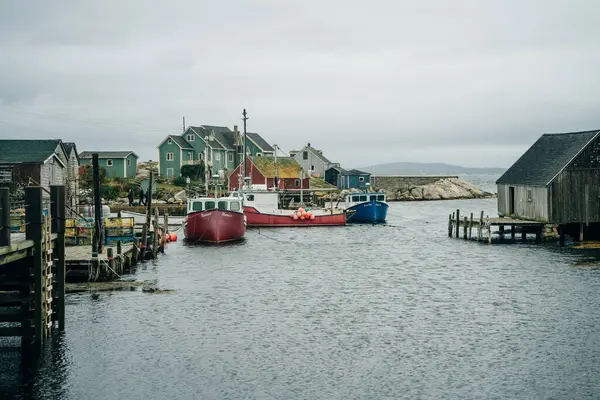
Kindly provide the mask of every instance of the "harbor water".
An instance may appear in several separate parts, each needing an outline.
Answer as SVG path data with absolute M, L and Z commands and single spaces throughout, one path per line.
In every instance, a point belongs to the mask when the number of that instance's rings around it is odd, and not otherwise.
M 140 280 L 151 280 L 170 293 L 121 292 L 70 294 L 67 299 L 67 328 L 63 336 L 47 346 L 38 366 L 24 373 L 17 370 L 18 351 L 0 347 L 0 399 L 400 399 L 468 398 L 473 399 L 591 399 L 600 397 L 600 256 L 597 250 L 562 249 L 552 243 L 544 244 L 483 244 L 447 238 L 447 215 L 458 208 L 463 212 L 495 214 L 496 199 L 479 200 L 391 203 L 387 225 L 367 225 L 325 228 L 248 230 L 245 241 L 235 245 L 186 247 L 182 241 L 169 244 L 165 255 L 141 265 L 133 276 Z

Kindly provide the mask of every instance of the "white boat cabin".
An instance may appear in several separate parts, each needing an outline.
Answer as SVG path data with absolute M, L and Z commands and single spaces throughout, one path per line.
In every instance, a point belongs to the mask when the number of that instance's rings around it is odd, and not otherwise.
M 349 193 L 344 199 L 344 201 L 335 202 L 326 202 L 325 205 L 326 208 L 343 209 L 347 209 L 354 206 L 358 204 L 369 202 L 380 202 L 385 203 L 387 198 L 386 194 L 382 192 L 357 192 L 353 193 Z
M 262 212 L 272 212 L 275 210 L 279 209 L 279 193 L 275 191 L 265 191 L 258 190 L 254 191 L 246 191 L 243 193 L 235 191 L 231 193 L 230 197 L 242 199 L 244 206 L 253 207 Z
M 188 206 L 187 213 L 199 212 L 203 211 L 212 210 L 216 209 L 226 211 L 242 212 L 242 199 L 238 198 L 230 197 L 222 197 L 220 198 L 204 198 L 190 199 L 188 202 Z

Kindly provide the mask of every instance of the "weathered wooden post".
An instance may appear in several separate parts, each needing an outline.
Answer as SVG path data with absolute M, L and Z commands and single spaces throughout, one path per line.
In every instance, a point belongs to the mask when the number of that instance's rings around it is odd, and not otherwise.
M 536 244 L 540 244 L 542 241 L 542 231 L 543 227 L 540 227 L 536 229 Z
M 56 234 L 57 238 L 54 244 L 54 262 L 55 280 L 53 290 L 53 304 L 56 315 L 55 320 L 58 321 L 59 330 L 65 330 L 65 287 L 66 273 L 65 250 L 65 231 L 66 209 L 66 193 L 65 186 L 52 185 L 50 188 L 51 196 L 52 233 Z
M 473 213 L 470 213 L 469 228 L 468 235 L 468 239 L 470 240 L 472 239 L 472 235 L 473 219 Z
M 33 304 L 34 318 L 33 325 L 34 331 L 33 335 L 35 342 L 35 350 L 40 352 L 44 336 L 43 313 L 43 282 L 42 278 L 43 260 L 42 246 L 43 232 L 43 224 L 44 222 L 42 204 L 42 190 L 40 186 L 25 187 L 26 231 L 26 240 L 33 240 L 34 246 L 31 264 L 34 279 L 33 292 Z
M 488 237 L 488 244 L 491 244 L 492 242 L 492 238 L 491 225 L 489 221 L 488 221 L 487 225 Z
M 515 225 L 511 225 L 511 239 L 514 240 L 515 238 L 515 227 L 516 229 Z
M 158 208 L 155 208 L 154 218 L 153 225 L 153 229 L 152 246 L 153 258 L 157 257 L 159 241 L 158 242 L 159 230 L 159 212 Z
M 465 215 L 463 222 L 463 237 L 466 241 L 467 238 L 468 222 L 468 221 L 467 217 Z
M 457 209 L 456 214 L 456 228 L 455 237 L 458 238 L 460 237 L 460 211 L 461 210 Z
M 163 246 L 166 242 L 166 235 L 169 231 L 169 216 L 168 211 L 165 211 L 164 214 L 164 222 L 163 220 L 164 225 Z
M 565 245 L 565 234 L 564 227 L 563 225 L 559 225 L 559 241 L 560 247 L 564 247 Z M 536 237 L 536 242 L 537 240 L 537 235 Z
M 114 278 L 113 275 L 116 275 L 115 263 L 114 258 L 114 249 L 111 247 L 107 247 L 106 250 L 106 254 L 108 267 L 107 276 L 113 278 Z
M 482 241 L 483 220 L 483 211 L 481 211 L 479 222 L 478 232 L 478 241 Z
M 118 272 L 119 274 L 123 274 L 124 270 L 125 260 L 123 255 L 122 254 L 122 243 L 119 239 L 116 243 L 117 258 L 118 268 Z
M 504 225 L 499 225 L 499 235 L 500 241 L 503 241 L 504 237 Z
M 11 233 L 10 210 L 10 192 L 9 188 L 0 188 L 0 246 L 9 246 L 11 243 Z
M 449 214 L 448 229 L 448 236 L 451 237 L 452 237 L 452 229 L 453 231 L 452 222 L 452 214 Z
M 579 236 L 579 242 L 583 242 L 584 240 L 584 223 L 580 223 L 579 225 L 580 229 Z

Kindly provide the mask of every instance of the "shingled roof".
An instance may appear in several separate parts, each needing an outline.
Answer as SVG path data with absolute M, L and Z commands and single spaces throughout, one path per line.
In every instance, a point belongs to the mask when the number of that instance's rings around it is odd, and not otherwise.
M 248 138 L 253 142 L 264 152 L 274 152 L 274 150 L 272 146 L 267 143 L 258 133 L 255 133 L 247 132 Z
M 577 155 L 590 144 L 593 139 L 597 137 L 600 131 L 598 130 L 579 132 L 551 134 L 544 134 L 496 181 L 496 184 L 511 184 L 520 185 L 543 186 L 550 184 L 559 173 L 572 162 Z
M 132 154 L 137 158 L 139 158 L 137 154 L 132 151 L 85 151 L 80 153 L 80 158 L 85 159 L 92 158 L 92 153 L 98 153 L 98 157 L 102 159 L 111 158 L 125 158 Z
M 277 157 L 277 176 L 282 179 L 289 178 L 298 178 L 301 166 L 293 158 L 287 157 Z M 251 160 L 265 178 L 274 178 L 275 174 L 275 157 L 266 156 L 264 157 L 255 157 Z
M 0 164 L 34 163 L 43 163 L 53 155 L 58 147 L 61 143 L 61 139 L 51 139 L 49 140 L 0 140 Z

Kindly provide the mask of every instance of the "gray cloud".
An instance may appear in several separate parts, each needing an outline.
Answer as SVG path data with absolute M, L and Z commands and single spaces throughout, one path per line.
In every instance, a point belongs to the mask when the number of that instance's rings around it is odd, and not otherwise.
M 596 20 L 600 5 L 592 1 L 505 1 L 501 2 L 432 0 L 419 2 L 263 1 L 230 1 L 226 2 L 170 1 L 85 2 L 66 0 L 51 2 L 1 2 L 0 11 L 0 56 L 0 137 L 60 137 L 77 141 L 79 149 L 133 149 L 146 158 L 156 159 L 156 146 L 165 135 L 179 132 L 182 114 L 193 124 L 241 124 L 241 108 L 249 109 L 249 128 L 285 149 L 298 148 L 309 141 L 330 157 L 348 166 L 397 161 L 453 162 L 471 166 L 508 166 L 542 133 L 600 128 L 599 106 L 600 80 L 598 76 L 600 28 Z

